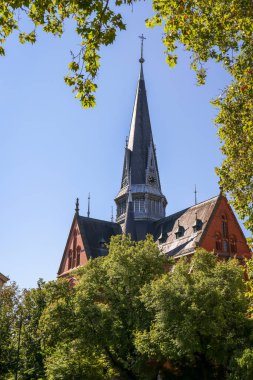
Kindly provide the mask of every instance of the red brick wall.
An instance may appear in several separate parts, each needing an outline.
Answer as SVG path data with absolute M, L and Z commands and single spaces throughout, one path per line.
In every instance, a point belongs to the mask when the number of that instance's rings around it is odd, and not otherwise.
M 227 218 L 228 236 L 228 245 L 229 247 L 228 254 L 234 257 L 234 253 L 231 252 L 230 245 L 230 239 L 233 235 L 236 239 L 237 253 L 238 256 L 251 257 L 251 253 L 247 244 L 244 236 L 242 232 L 234 214 L 227 201 L 225 197 L 221 197 L 221 198 L 215 211 L 209 222 L 208 228 L 206 233 L 202 241 L 199 245 L 209 251 L 213 251 L 217 252 L 216 247 L 216 234 L 219 233 L 221 237 L 221 243 L 225 239 L 223 238 L 222 225 L 222 217 L 223 215 Z
M 75 234 L 76 236 L 76 247 L 80 247 L 81 248 L 80 257 L 80 266 L 84 266 L 88 261 L 87 254 L 86 254 L 84 246 L 78 226 L 76 221 L 75 221 L 71 229 L 67 245 L 65 249 L 63 258 L 58 275 L 58 276 L 62 276 L 66 275 L 72 271 L 70 270 L 77 268 L 76 264 L 73 268 L 69 269 L 68 267 L 69 261 L 68 263 L 69 257 L 69 252 L 70 250 L 74 251 L 74 246 Z

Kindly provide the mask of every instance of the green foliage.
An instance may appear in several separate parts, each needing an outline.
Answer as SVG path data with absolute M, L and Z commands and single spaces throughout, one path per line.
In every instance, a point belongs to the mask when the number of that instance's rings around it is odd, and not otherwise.
M 196 368 L 195 375 L 199 373 L 200 378 L 206 378 L 208 373 L 216 373 L 217 378 L 225 378 L 226 370 L 229 366 L 235 352 L 244 348 L 246 344 L 249 326 L 246 318 L 247 308 L 247 301 L 244 294 L 245 286 L 242 280 L 244 270 L 233 260 L 226 262 L 221 262 L 212 254 L 199 250 L 194 256 L 191 262 L 182 259 L 175 267 L 174 271 L 168 273 L 148 284 L 143 289 L 141 298 L 147 308 L 153 316 L 149 329 L 136 332 L 136 346 L 139 351 L 146 354 L 148 358 L 158 359 L 162 362 L 171 362 L 175 369 L 183 362 L 185 366 Z
M 109 377 L 104 376 L 103 366 L 106 366 L 106 362 L 103 363 L 101 358 L 95 355 L 90 355 L 87 359 L 87 356 L 82 355 L 83 351 L 82 348 L 77 345 L 76 342 L 69 342 L 66 344 L 59 344 L 49 357 L 48 355 L 46 362 L 46 366 L 48 375 L 48 380 L 77 380 L 81 379 L 94 380 L 104 380 Z
M 35 379 L 40 379 L 44 378 L 44 372 L 43 355 L 41 349 L 41 337 L 38 329 L 41 316 L 43 311 L 46 306 L 46 290 L 44 280 L 39 280 L 37 289 L 24 290 L 23 294 L 21 307 L 20 307 L 22 322 L 20 340 L 20 353 L 19 378 L 24 380 Z
M 14 31 L 18 31 L 19 35 L 19 41 L 23 44 L 27 42 L 34 44 L 37 39 L 37 29 L 41 27 L 43 31 L 61 37 L 64 31 L 65 20 L 71 19 L 75 28 L 76 33 L 80 39 L 80 48 L 78 52 L 72 54 L 72 61 L 69 66 L 69 73 L 65 78 L 66 84 L 70 86 L 84 108 L 95 106 L 95 97 L 96 85 L 95 80 L 100 64 L 100 58 L 99 51 L 101 46 L 111 44 L 115 39 L 117 31 L 126 29 L 120 14 L 114 11 L 115 7 L 109 5 L 109 0 L 75 1 L 64 0 L 58 1 L 24 0 L 0 1 L 0 55 L 5 55 L 4 45 L 5 41 Z M 34 29 L 30 32 L 20 31 L 20 20 L 27 17 L 33 25 Z M 128 0 L 114 2 L 116 6 L 133 2 Z
M 246 228 L 253 231 L 253 164 L 253 101 L 253 11 L 252 0 L 153 0 L 154 16 L 146 22 L 148 27 L 158 26 L 163 28 L 164 33 L 163 40 L 165 47 L 166 61 L 170 67 L 174 67 L 177 63 L 178 58 L 175 52 L 180 43 L 191 55 L 191 68 L 196 71 L 198 85 L 204 84 L 206 76 L 205 64 L 210 59 L 220 62 L 232 77 L 232 83 L 223 91 L 222 95 L 213 102 L 220 111 L 215 121 L 219 129 L 218 134 L 222 144 L 221 152 L 225 155 L 225 159 L 217 172 L 220 178 L 220 184 L 231 196 L 231 201 L 240 218 L 244 219 Z M 61 37 L 64 31 L 65 21 L 69 19 L 73 21 L 77 35 L 81 39 L 79 52 L 71 53 L 73 59 L 69 65 L 69 72 L 64 79 L 66 84 L 70 86 L 84 108 L 95 106 L 95 94 L 97 87 L 95 81 L 100 65 L 100 57 L 99 53 L 101 46 L 106 46 L 114 42 L 117 32 L 126 29 L 121 14 L 116 12 L 117 7 L 126 4 L 132 4 L 137 0 L 116 0 L 109 4 L 109 0 L 75 1 L 62 0 L 56 1 L 26 0 L 0 1 L 0 55 L 5 55 L 4 44 L 6 40 L 14 31 L 18 31 L 20 43 L 36 43 L 36 34 L 39 27 L 45 32 Z M 29 32 L 20 31 L 19 21 L 23 17 L 27 17 L 33 23 L 33 30 Z
M 154 16 L 146 22 L 148 27 L 162 26 L 164 31 L 163 41 L 166 48 L 166 60 L 170 66 L 174 66 L 177 60 L 176 49 L 179 44 L 183 45 L 186 51 L 191 52 L 191 67 L 196 71 L 198 84 L 204 84 L 206 76 L 205 64 L 208 60 L 212 59 L 223 64 L 224 69 L 232 76 L 232 82 L 213 103 L 220 111 L 215 121 L 219 129 L 218 133 L 222 146 L 221 151 L 225 155 L 225 159 L 217 172 L 220 178 L 220 184 L 231 196 L 231 201 L 240 218 L 245 220 L 245 227 L 253 232 L 253 111 L 253 8 L 251 0 L 171 0 L 164 1 L 153 0 Z
M 49 378 L 54 378 L 54 370 L 53 366 L 55 354 L 67 358 L 63 362 L 63 373 L 65 373 L 64 366 L 69 362 L 70 368 L 74 366 L 73 373 L 89 373 L 90 378 L 99 378 L 100 371 L 105 379 L 112 379 L 118 376 L 125 379 L 135 378 L 145 365 L 140 354 L 136 352 L 133 342 L 135 330 L 147 326 L 151 316 L 145 309 L 139 297 L 141 288 L 146 284 L 164 272 L 165 258 L 159 251 L 156 244 L 149 237 L 146 241 L 136 243 L 124 236 L 118 236 L 112 239 L 108 256 L 103 258 L 90 261 L 87 266 L 81 269 L 77 275 L 80 279 L 78 284 L 71 292 L 71 306 L 68 310 L 69 315 L 66 319 L 66 313 L 59 309 L 59 302 L 64 305 L 69 302 L 64 298 L 49 304 L 47 309 L 44 313 L 41 323 L 41 328 L 45 337 L 50 337 L 46 345 L 54 349 L 48 349 L 47 362 L 47 374 Z M 77 353 L 83 359 L 75 362 L 69 352 Z
M 159 372 L 163 379 L 205 379 L 250 380 L 253 374 L 252 358 L 253 336 L 253 321 L 250 317 L 252 308 L 252 281 L 251 277 L 244 283 L 244 268 L 234 260 L 226 262 L 203 250 L 199 250 L 190 261 L 183 259 L 175 263 L 164 256 L 150 237 L 140 242 L 133 242 L 128 236 L 115 236 L 111 242 L 108 256 L 89 261 L 90 262 L 70 275 L 75 277 L 76 285 L 72 286 L 68 278 L 61 279 L 47 283 L 40 280 L 36 289 L 24 290 L 21 296 L 15 284 L 4 288 L 0 295 L 0 378 L 4 380 L 13 378 L 17 368 L 19 380 L 37 379 L 60 380 L 112 380 L 127 379 L 156 380 Z M 248 272 L 252 271 L 252 262 L 248 261 Z M 20 349 L 18 353 L 18 339 L 20 335 Z
M 10 373 L 15 369 L 16 363 L 16 339 L 12 337 L 16 337 L 17 319 L 17 315 L 19 312 L 19 294 L 18 289 L 15 283 L 10 284 L 12 285 L 4 286 L 0 293 L 0 378 L 7 378 L 9 373 Z

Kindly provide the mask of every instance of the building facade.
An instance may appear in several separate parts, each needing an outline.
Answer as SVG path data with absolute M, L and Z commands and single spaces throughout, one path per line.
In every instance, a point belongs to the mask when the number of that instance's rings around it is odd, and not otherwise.
M 129 136 L 126 146 L 120 189 L 115 199 L 117 209 L 116 222 L 105 221 L 79 215 L 78 203 L 57 276 L 64 276 L 80 265 L 85 265 L 89 259 L 107 255 L 107 246 L 112 236 L 123 233 L 130 234 L 133 240 L 144 240 L 147 234 L 152 234 L 160 249 L 167 255 L 177 258 L 193 254 L 197 247 L 202 247 L 225 258 L 234 257 L 241 259 L 251 257 L 251 253 L 237 219 L 226 198 L 221 191 L 219 195 L 173 214 L 166 217 L 167 199 L 162 192 L 155 146 L 153 139 L 143 69 L 144 58 L 140 58 L 140 73 L 137 88 Z

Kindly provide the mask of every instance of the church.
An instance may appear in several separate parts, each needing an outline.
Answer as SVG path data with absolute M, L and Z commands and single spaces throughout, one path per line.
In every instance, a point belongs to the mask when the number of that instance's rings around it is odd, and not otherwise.
M 58 272 L 58 277 L 66 276 L 74 269 L 80 266 L 84 266 L 88 260 L 107 255 L 108 251 L 107 247 L 113 235 L 122 234 L 130 234 L 133 240 L 144 240 L 147 234 L 152 234 L 162 252 L 177 259 L 184 256 L 192 256 L 197 248 L 201 247 L 223 258 L 236 257 L 241 260 L 252 256 L 244 235 L 233 211 L 221 190 L 219 195 L 167 216 L 166 211 L 167 200 L 162 191 L 155 147 L 152 134 L 143 68 L 144 61 L 142 52 L 140 60 L 140 71 L 130 129 L 129 137 L 126 144 L 121 184 L 115 200 L 117 212 L 115 222 L 96 219 L 79 215 L 79 205 L 77 200 L 75 213 L 60 265 Z

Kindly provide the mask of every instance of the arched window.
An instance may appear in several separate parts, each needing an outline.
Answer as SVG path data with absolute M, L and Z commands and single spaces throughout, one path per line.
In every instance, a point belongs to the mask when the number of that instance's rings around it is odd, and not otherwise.
M 73 253 L 72 267 L 73 269 L 76 265 L 76 250 L 74 250 Z
M 229 252 L 229 248 L 228 241 L 227 240 L 223 240 L 223 250 L 226 254 L 227 253 Z
M 231 254 L 236 254 L 237 252 L 237 246 L 236 239 L 234 235 L 233 234 L 230 238 L 230 250 Z
M 223 238 L 226 238 L 227 240 L 228 236 L 228 226 L 227 219 L 225 215 L 222 215 L 222 234 Z
M 76 265 L 76 266 L 80 266 L 80 259 L 81 247 L 79 246 L 78 245 L 77 250 Z
M 76 255 L 77 251 L 76 253 L 77 241 L 77 236 L 78 232 L 76 229 L 74 232 L 73 248 L 72 263 L 72 268 L 76 267 Z
M 72 250 L 69 250 L 68 257 L 68 269 L 71 269 L 72 267 Z
M 222 246 L 221 237 L 220 233 L 217 232 L 215 235 L 215 245 L 216 251 L 221 252 L 222 250 Z

